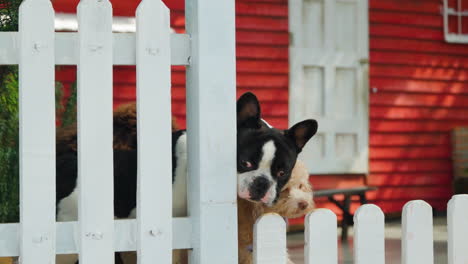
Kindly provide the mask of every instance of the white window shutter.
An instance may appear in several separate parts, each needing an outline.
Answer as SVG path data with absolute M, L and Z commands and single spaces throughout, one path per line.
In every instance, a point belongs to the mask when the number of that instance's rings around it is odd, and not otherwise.
M 289 0 L 289 25 L 291 34 L 290 53 L 290 82 L 289 121 L 291 125 L 299 121 L 310 118 L 318 119 L 319 127 L 319 132 L 304 149 L 299 158 L 308 164 L 311 173 L 320 174 L 343 173 L 368 173 L 368 135 L 369 131 L 368 112 L 368 5 L 367 0 Z

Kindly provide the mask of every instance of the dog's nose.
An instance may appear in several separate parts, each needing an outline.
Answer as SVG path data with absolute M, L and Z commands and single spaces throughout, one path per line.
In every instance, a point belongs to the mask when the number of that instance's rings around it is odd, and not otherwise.
M 305 210 L 309 205 L 306 201 L 301 201 L 298 203 L 298 207 L 302 210 Z
M 270 183 L 268 179 L 264 177 L 257 177 L 252 183 L 249 189 L 249 190 L 251 194 L 251 199 L 254 200 L 259 200 L 263 197 L 264 197 L 268 190 L 270 186 Z

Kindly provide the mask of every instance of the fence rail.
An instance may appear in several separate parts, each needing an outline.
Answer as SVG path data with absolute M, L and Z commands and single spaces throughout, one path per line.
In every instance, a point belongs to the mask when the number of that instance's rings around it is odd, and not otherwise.
M 55 48 L 55 65 L 78 65 L 78 44 L 77 46 L 78 33 L 74 32 L 55 32 L 55 38 L 54 42 Z M 113 65 L 136 65 L 136 33 L 112 33 L 113 43 Z M 19 63 L 19 48 L 18 50 L 19 37 L 17 32 L 0 32 L 0 65 L 15 65 Z M 188 34 L 179 34 L 171 33 L 171 65 L 189 65 L 190 49 L 190 38 Z
M 418 200 L 409 202 L 403 207 L 402 226 L 402 263 L 409 264 L 434 264 L 433 241 L 432 209 L 430 205 L 423 201 Z M 384 215 L 380 208 L 374 205 L 368 204 L 360 207 L 357 211 L 354 218 L 355 223 L 354 230 L 354 264 L 385 264 L 385 254 Z M 306 217 L 305 227 L 306 231 L 305 236 L 304 257 L 304 264 L 336 264 L 338 260 L 338 247 L 336 214 L 327 209 L 318 209 Z M 275 260 L 285 260 L 287 253 L 284 241 L 286 234 L 284 230 L 284 222 L 280 216 L 266 215 L 260 218 L 255 227 L 254 249 L 259 249 L 254 254 L 254 263 L 258 264 L 281 263 L 272 261 L 270 257 L 275 256 Z M 468 195 L 454 195 L 448 204 L 448 264 L 468 264 L 468 228 L 466 222 L 468 218 Z M 267 242 L 267 246 L 261 245 Z
M 137 223 L 136 219 L 126 219 L 124 220 L 115 220 L 114 229 L 114 250 L 117 252 L 132 251 L 137 251 Z M 79 228 L 78 222 L 60 222 L 56 223 L 56 254 L 78 254 L 79 250 L 77 241 Z M 20 256 L 20 236 L 20 226 L 17 222 L 12 224 L 0 224 L 0 257 Z M 173 218 L 172 229 L 173 234 L 172 249 L 186 249 L 192 247 L 192 225 L 189 218 Z

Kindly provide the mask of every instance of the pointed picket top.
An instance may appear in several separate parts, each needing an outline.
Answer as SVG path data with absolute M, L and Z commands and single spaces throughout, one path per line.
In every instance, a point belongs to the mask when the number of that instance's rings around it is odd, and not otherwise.
M 356 212 L 354 216 L 354 244 L 355 264 L 385 264 L 385 253 L 384 230 L 384 215 L 381 209 L 375 205 L 371 204 L 367 204 L 360 207 Z
M 287 259 L 286 242 L 286 223 L 283 218 L 276 214 L 265 214 L 258 219 L 255 224 L 254 229 L 253 259 L 253 264 L 285 264 Z
M 23 8 L 23 9 L 27 7 L 28 6 L 34 5 L 38 7 L 41 7 L 44 12 L 36 14 L 37 15 L 41 17 L 47 17 L 54 14 L 53 6 L 50 0 L 25 0 L 21 3 L 20 8 L 20 9 Z
M 430 264 L 434 263 L 433 246 L 433 230 L 432 207 L 427 202 L 420 200 L 417 200 L 406 203 L 403 209 L 402 222 L 402 264 Z
M 136 12 L 136 16 L 139 16 L 141 12 L 148 12 L 148 17 L 151 13 L 152 16 L 156 15 L 156 19 L 160 19 L 163 23 L 165 19 L 165 16 L 169 17 L 169 13 L 170 11 L 169 9 L 163 1 L 159 0 L 141 0 L 140 4 L 137 7 Z M 155 12 L 158 11 L 158 13 L 152 13 L 150 12 Z
M 80 32 L 80 29 L 88 29 L 88 28 L 92 30 L 94 25 L 94 31 L 99 32 L 104 32 L 108 31 L 109 23 L 109 16 L 110 18 L 110 26 L 112 31 L 112 3 L 108 0 L 80 0 L 77 6 L 78 32 Z M 107 38 L 106 34 L 95 34 L 90 38 L 96 38 L 96 42 L 102 42 L 102 40 Z M 94 52 L 103 48 L 96 44 L 95 47 L 91 47 L 89 49 Z M 88 20 L 82 19 L 84 18 Z
M 19 102 L 20 178 L 20 241 L 21 263 L 27 264 L 40 263 L 54 263 L 55 259 L 56 234 L 55 225 L 55 90 L 54 78 L 55 74 L 54 62 L 55 58 L 54 47 L 54 12 L 51 2 L 47 0 L 25 0 L 19 7 Z
M 338 257 L 337 224 L 337 217 L 330 209 L 319 209 L 307 215 L 305 219 L 305 243 L 304 247 L 305 259 L 305 264 L 313 264 L 317 263 L 326 264 L 334 264 L 338 263 Z
M 468 214 L 468 194 L 462 194 L 460 195 L 454 195 L 448 204 L 447 214 L 448 236 L 448 252 L 449 264 L 464 264 L 468 263 L 468 251 L 466 246 L 468 245 L 468 228 L 467 224 Z

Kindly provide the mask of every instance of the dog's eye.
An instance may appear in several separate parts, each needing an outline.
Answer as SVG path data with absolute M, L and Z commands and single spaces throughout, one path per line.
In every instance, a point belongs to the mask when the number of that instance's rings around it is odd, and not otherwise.
M 283 177 L 285 174 L 285 172 L 281 170 L 281 172 L 280 170 L 277 174 L 278 177 Z
M 249 169 L 247 168 L 252 168 L 252 163 L 248 161 L 243 161 L 245 160 L 241 161 L 241 164 L 243 167 Z
M 303 187 L 303 184 L 300 184 L 299 189 L 303 189 L 304 185 Z

